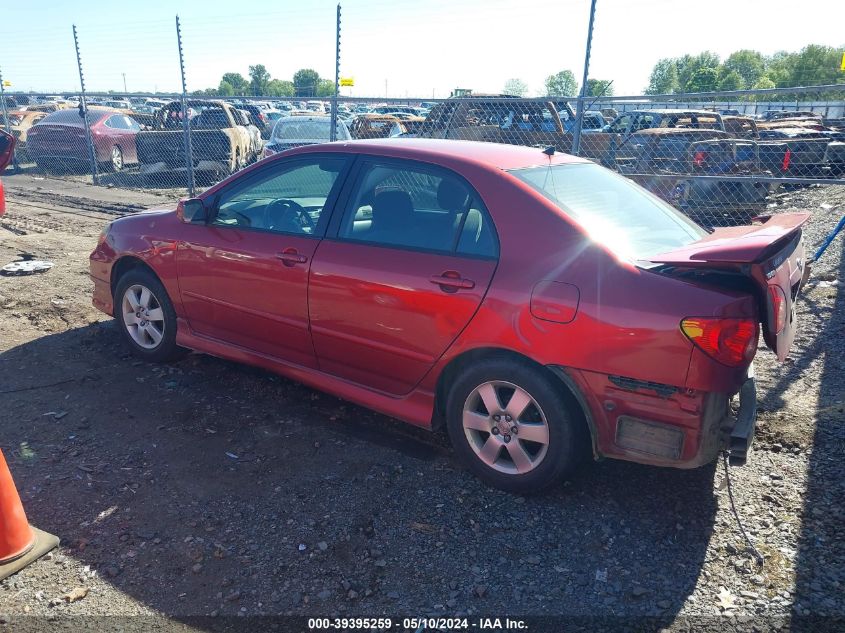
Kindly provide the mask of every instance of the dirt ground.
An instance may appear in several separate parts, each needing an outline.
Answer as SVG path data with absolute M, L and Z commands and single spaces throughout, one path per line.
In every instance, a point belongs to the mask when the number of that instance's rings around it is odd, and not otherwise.
M 5 177 L 9 211 L 0 221 L 0 265 L 27 254 L 56 263 L 47 274 L 0 278 L 0 441 L 32 524 L 61 537 L 61 548 L 0 584 L 0 628 L 79 626 L 96 621 L 95 630 L 166 628 L 211 630 L 228 616 L 325 616 L 528 616 L 602 617 L 615 624 L 643 621 L 675 630 L 730 625 L 731 630 L 768 630 L 782 625 L 809 632 L 845 626 L 845 469 L 841 460 L 845 443 L 845 312 L 839 282 L 845 275 L 841 237 L 818 264 L 798 309 L 802 330 L 786 364 L 761 349 L 756 362 L 761 404 L 758 439 L 747 466 L 731 470 L 732 489 L 743 524 L 766 561 L 758 566 L 732 515 L 722 465 L 680 472 L 610 461 L 593 464 L 545 495 L 523 498 L 488 489 L 457 464 L 447 441 L 265 372 L 195 353 L 173 365 L 146 365 L 128 354 L 111 320 L 91 307 L 87 258 L 102 227 L 115 216 L 170 203 L 170 196 L 19 175 Z M 814 213 L 806 233 L 811 247 L 830 231 L 845 209 L 844 188 L 813 187 L 777 194 L 770 210 L 807 209 Z M 71 616 L 134 616 L 94 620 Z

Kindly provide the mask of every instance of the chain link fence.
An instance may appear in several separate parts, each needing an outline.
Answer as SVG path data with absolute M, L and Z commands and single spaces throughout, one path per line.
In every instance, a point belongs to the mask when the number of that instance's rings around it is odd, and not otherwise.
M 334 136 L 337 140 L 416 137 L 506 143 L 571 153 L 577 126 L 576 98 L 525 98 L 479 95 L 445 99 L 290 98 L 242 97 L 223 99 L 184 98 L 180 94 L 154 95 L 103 93 L 86 95 L 85 109 L 78 94 L 4 94 L 3 122 L 18 139 L 14 169 L 21 173 L 92 179 L 96 184 L 121 187 L 171 189 L 179 195 L 209 186 L 264 157 L 297 146 L 330 141 L 334 106 L 337 118 Z M 739 93 L 601 98 L 585 103 L 580 132 L 580 155 L 632 179 L 675 206 L 706 227 L 745 223 L 767 212 L 773 196 L 785 188 L 845 184 L 845 106 L 840 99 L 842 87 L 775 90 Z

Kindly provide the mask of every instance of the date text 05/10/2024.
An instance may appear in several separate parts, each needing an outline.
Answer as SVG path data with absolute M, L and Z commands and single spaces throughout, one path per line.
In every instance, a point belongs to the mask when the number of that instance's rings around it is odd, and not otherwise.
M 423 618 L 408 617 L 400 619 L 382 618 L 308 618 L 308 629 L 312 631 L 319 630 L 339 630 L 343 631 L 364 630 L 391 630 L 395 627 L 400 630 L 418 632 L 426 630 L 479 630 L 490 631 L 523 630 L 529 628 L 525 620 L 509 618 L 484 617 L 471 620 L 467 618 Z

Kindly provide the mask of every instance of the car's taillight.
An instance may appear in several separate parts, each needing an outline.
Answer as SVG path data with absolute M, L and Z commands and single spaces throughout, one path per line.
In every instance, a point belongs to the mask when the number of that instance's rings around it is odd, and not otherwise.
M 758 330 L 756 321 L 752 319 L 732 318 L 690 317 L 681 320 L 681 328 L 684 334 L 698 347 L 709 356 L 723 364 L 734 367 L 739 366 L 753 359 L 757 348 Z
M 774 318 L 774 329 L 776 334 L 780 334 L 786 323 L 786 297 L 782 288 L 777 285 L 770 285 L 768 288 L 769 298 Z
M 693 159 L 693 162 L 696 167 L 701 167 L 705 164 L 708 154 L 709 153 L 705 151 L 700 150 L 695 152 Z
M 790 165 L 791 161 L 791 149 L 787 148 L 783 158 L 781 167 L 782 171 L 787 171 Z

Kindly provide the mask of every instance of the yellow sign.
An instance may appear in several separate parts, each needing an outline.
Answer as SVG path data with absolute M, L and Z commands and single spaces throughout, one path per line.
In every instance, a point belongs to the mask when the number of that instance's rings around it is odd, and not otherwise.
M 845 71 L 845 53 L 843 53 L 841 64 L 841 70 Z
M 354 86 L 354 78 L 350 77 L 345 77 L 347 78 L 340 78 L 340 86 L 347 86 L 351 87 Z
M 12 83 L 10 81 L 6 80 L 3 81 L 3 86 L 6 87 L 11 87 L 12 85 Z M 843 63 L 845 63 L 845 58 L 843 58 Z

